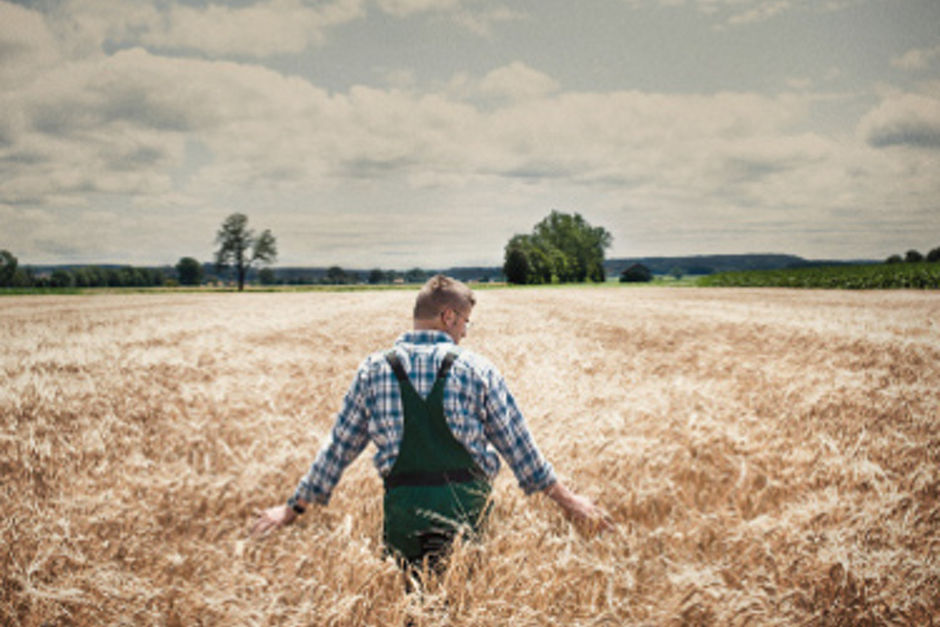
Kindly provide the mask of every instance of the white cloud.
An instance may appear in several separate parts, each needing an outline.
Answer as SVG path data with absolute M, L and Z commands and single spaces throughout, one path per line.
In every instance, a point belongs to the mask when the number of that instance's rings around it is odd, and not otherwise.
M 549 76 L 530 67 L 520 62 L 514 62 L 511 64 L 491 71 L 480 81 L 479 89 L 485 95 L 508 99 L 512 101 L 519 101 L 542 97 L 559 90 L 559 84 Z
M 389 87 L 399 89 L 411 89 L 416 87 L 417 83 L 417 79 L 415 71 L 409 68 L 398 68 L 383 71 L 384 81 Z
M 8 201 L 49 203 L 74 196 L 80 198 L 93 194 L 134 194 L 138 197 L 172 192 L 171 172 L 183 163 L 186 137 L 202 138 L 223 164 L 238 164 L 236 171 L 252 165 L 256 169 L 244 180 L 284 175 L 306 163 L 295 151 L 284 151 L 285 146 L 297 145 L 293 135 L 308 113 L 315 117 L 318 103 L 325 100 L 323 92 L 298 79 L 290 79 L 260 67 L 230 63 L 157 57 L 138 48 L 103 58 L 78 61 L 46 73 L 27 88 L 3 96 L 4 109 L 21 122 L 12 130 L 9 145 L 0 150 L 4 175 L 0 181 L 0 196 Z M 300 128 L 300 138 L 311 135 L 306 128 Z M 277 157 L 286 154 L 293 162 Z
M 792 2 L 789 0 L 776 0 L 774 1 L 764 0 L 741 12 L 735 13 L 728 20 L 731 25 L 743 24 L 766 21 L 792 8 Z
M 619 233 L 628 233 L 640 216 L 655 216 L 662 229 L 664 254 L 670 222 L 683 232 L 718 232 L 717 221 L 740 224 L 808 224 L 837 233 L 847 211 L 865 220 L 904 201 L 909 212 L 926 212 L 940 193 L 933 148 L 940 146 L 940 102 L 935 91 L 884 94 L 883 102 L 859 121 L 855 138 L 808 132 L 815 100 L 809 82 L 791 82 L 797 93 L 772 96 L 749 93 L 685 94 L 632 91 L 566 91 L 552 75 L 518 61 L 478 73 L 460 73 L 429 91 L 411 68 L 400 68 L 386 89 L 365 85 L 331 91 L 254 63 L 162 56 L 156 51 L 173 46 L 217 54 L 262 56 L 306 47 L 330 25 L 353 17 L 359 2 L 325 1 L 313 9 L 298 1 L 262 2 L 238 10 L 217 4 L 199 10 L 88 0 L 72 15 L 48 15 L 0 2 L 0 18 L 18 28 L 0 30 L 0 50 L 11 62 L 0 69 L 0 217 L 4 230 L 52 256 L 74 244 L 73 224 L 98 225 L 114 214 L 117 231 L 94 227 L 109 243 L 82 244 L 115 256 L 121 249 L 120 234 L 137 229 L 136 254 L 154 256 L 160 247 L 134 226 L 134 219 L 157 207 L 164 216 L 184 208 L 197 211 L 207 236 L 227 210 L 247 209 L 270 218 L 297 262 L 317 247 L 335 252 L 340 263 L 343 245 L 356 237 L 378 243 L 389 228 L 407 228 L 388 214 L 418 215 L 422 224 L 473 230 L 466 249 L 499 250 L 507 229 L 526 230 L 550 207 L 584 211 Z M 695 5 L 728 16 L 755 6 L 747 0 L 734 4 L 717 1 Z M 199 43 L 180 23 L 207 25 L 216 20 L 220 32 Z M 286 27 L 282 41 L 274 41 L 282 17 L 313 20 L 310 33 Z M 464 8 L 447 3 L 435 19 L 459 19 Z M 172 236 L 196 246 L 198 237 L 177 231 Z M 111 52 L 115 42 L 150 44 Z M 418 11 L 419 4 L 398 4 L 396 11 Z M 500 227 L 481 229 L 483 216 Z M 903 144 L 913 150 L 883 150 Z
M 121 0 L 67 0 L 54 6 L 46 13 L 47 24 L 55 33 L 63 56 L 72 60 L 102 55 L 104 44 L 130 43 L 132 39 L 161 24 L 163 16 L 155 5 L 145 2 L 128 2 Z
M 813 85 L 813 80 L 806 77 L 791 77 L 786 80 L 787 86 L 792 89 L 801 91 L 810 89 Z
M 142 45 L 155 49 L 178 49 L 203 52 L 215 56 L 266 57 L 279 54 L 297 53 L 322 42 L 329 28 L 354 20 L 364 15 L 361 0 L 322 0 L 312 4 L 299 0 L 266 0 L 238 7 L 213 3 L 203 6 L 192 6 L 180 4 L 155 5 L 117 0 L 73 0 L 51 16 L 61 32 L 83 42 L 86 48 L 99 49 L 106 43 L 122 45 Z
M 43 53 L 47 50 L 54 47 L 54 41 L 41 14 L 16 4 L 5 2 L 0 2 L 0 19 L 5 26 L 0 31 L 0 53 L 6 62 L 4 66 L 11 62 L 20 61 L 24 57 L 37 53 Z
M 238 6 L 217 2 L 194 6 L 175 2 L 155 4 L 120 0 L 68 0 L 47 13 L 47 22 L 59 40 L 63 53 L 71 59 L 97 54 L 107 46 L 144 46 L 152 50 L 197 51 L 213 57 L 242 57 L 262 59 L 276 55 L 298 54 L 325 41 L 330 29 L 365 17 L 364 0 L 261 0 Z M 456 0 L 378 0 L 378 6 L 384 12 L 400 18 L 422 13 L 436 13 L 481 36 L 489 35 L 494 24 L 522 18 L 521 13 L 499 5 L 482 7 Z M 38 13 L 28 11 L 40 25 L 42 20 Z
M 495 24 L 525 19 L 525 14 L 503 5 L 479 6 L 480 2 L 471 0 L 377 0 L 377 4 L 383 12 L 399 18 L 405 18 L 420 14 L 432 14 L 440 16 L 481 37 L 491 37 Z
M 872 146 L 878 148 L 897 146 L 940 149 L 940 99 L 935 95 L 911 93 L 891 93 L 878 106 L 863 117 L 859 124 L 859 135 Z
M 161 48 L 179 48 L 201 50 L 214 55 L 227 55 L 231 54 L 262 57 L 278 54 L 302 52 L 308 45 L 320 43 L 327 28 L 349 21 L 363 15 L 359 0 L 342 0 L 321 3 L 313 8 L 298 0 L 270 0 L 238 8 L 211 4 L 205 8 L 197 8 L 174 4 L 169 13 L 165 29 L 153 29 L 141 37 L 142 43 Z
M 39 13 L 17 5 L 0 1 L 0 24 L 4 24 L 0 31 L 0 84 L 10 87 L 23 81 L 31 80 L 35 73 L 52 66 L 61 59 L 54 35 L 47 26 L 43 16 Z
M 893 58 L 891 62 L 893 66 L 910 71 L 928 69 L 933 62 L 940 56 L 940 45 L 928 48 L 913 49 L 898 57 Z
M 479 11 L 465 10 L 457 12 L 454 17 L 454 22 L 458 25 L 481 37 L 491 37 L 496 24 L 527 19 L 525 14 L 504 6 L 499 6 Z
M 385 12 L 400 17 L 406 16 L 418 13 L 451 10 L 456 8 L 460 5 L 460 0 L 377 0 L 378 6 Z
M 466 78 L 479 93 L 502 98 L 502 106 L 488 111 L 447 93 L 431 94 L 360 86 L 334 96 L 305 82 L 258 66 L 156 56 L 141 49 L 121 51 L 108 58 L 80 61 L 48 73 L 30 88 L 4 97 L 7 108 L 21 123 L 9 147 L 2 150 L 4 161 L 0 196 L 10 202 L 30 202 L 41 205 L 98 194 L 131 194 L 157 203 L 161 197 L 183 193 L 206 197 L 256 188 L 275 190 L 330 188 L 345 180 L 380 181 L 404 180 L 417 187 L 462 187 L 483 180 L 498 186 L 545 181 L 626 189 L 632 186 L 659 186 L 684 189 L 691 195 L 759 180 L 800 169 L 800 157 L 821 152 L 816 145 L 802 154 L 788 129 L 805 114 L 808 99 L 794 96 L 773 98 L 729 93 L 710 96 L 647 94 L 637 92 L 563 93 L 551 77 L 519 63 L 496 69 L 479 79 Z M 179 190 L 173 178 L 186 159 L 186 138 L 199 140 L 209 155 Z
M 635 7 L 653 4 L 669 7 L 682 7 L 688 4 L 697 8 L 700 13 L 710 16 L 720 23 L 737 26 L 768 21 L 789 11 L 800 10 L 819 12 L 831 12 L 845 10 L 869 0 L 830 0 L 824 3 L 817 0 L 623 0 L 627 3 Z
M 770 190 L 810 201 L 819 188 L 804 184 L 838 168 L 834 143 L 824 138 L 793 131 L 812 104 L 809 96 L 764 97 L 752 94 L 674 95 L 633 92 L 595 93 L 559 92 L 555 80 L 520 63 L 496 69 L 479 79 L 465 78 L 480 91 L 505 98 L 501 107 L 490 110 L 445 93 L 433 94 L 359 86 L 337 95 L 258 66 L 160 57 L 138 49 L 61 68 L 5 101 L 23 122 L 11 146 L 5 148 L 0 196 L 7 201 L 49 206 L 68 198 L 77 202 L 96 194 L 133 194 L 141 205 L 182 194 L 209 199 L 236 193 L 298 193 L 302 190 L 329 190 L 359 180 L 377 186 L 407 181 L 413 188 L 465 190 L 472 186 L 559 185 L 614 190 L 657 198 L 745 197 L 757 206 L 775 202 Z M 209 154 L 187 178 L 183 189 L 174 183 L 174 173 L 185 164 L 187 138 L 198 140 Z

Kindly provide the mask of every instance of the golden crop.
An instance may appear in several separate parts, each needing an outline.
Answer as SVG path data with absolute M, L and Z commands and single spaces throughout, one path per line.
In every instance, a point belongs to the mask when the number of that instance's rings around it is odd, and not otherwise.
M 567 288 L 481 291 L 466 346 L 487 355 L 505 375 L 542 450 L 569 484 L 606 506 L 618 529 L 592 539 L 573 530 L 548 498 L 523 496 L 506 467 L 497 481 L 491 529 L 483 544 L 458 546 L 448 571 L 421 593 L 407 594 L 397 568 L 380 552 L 381 486 L 371 465 L 371 448 L 348 469 L 328 508 L 312 510 L 292 527 L 255 542 L 246 533 L 254 510 L 283 502 L 310 464 L 359 362 L 369 352 L 388 346 L 410 323 L 412 292 L 160 294 L 6 298 L 0 300 L 0 495 L 2 499 L 0 625 L 403 625 L 409 616 L 418 625 L 786 625 L 933 624 L 940 611 L 940 295 L 933 293 Z

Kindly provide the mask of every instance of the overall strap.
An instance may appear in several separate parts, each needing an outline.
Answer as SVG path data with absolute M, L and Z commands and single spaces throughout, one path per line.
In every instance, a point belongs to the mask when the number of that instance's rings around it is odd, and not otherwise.
M 403 385 L 410 382 L 399 357 L 395 350 L 391 349 L 385 353 L 385 357 L 390 365 L 400 384 Z M 458 353 L 454 351 L 450 351 L 445 356 L 441 363 L 435 379 L 442 379 L 446 378 L 449 371 L 454 362 L 458 357 Z
M 449 351 L 445 356 L 441 364 L 437 374 L 437 379 L 445 379 L 451 367 L 459 355 L 456 351 Z
M 385 353 L 385 357 L 390 365 L 400 384 L 403 385 L 410 384 L 408 377 L 395 350 L 391 349 Z

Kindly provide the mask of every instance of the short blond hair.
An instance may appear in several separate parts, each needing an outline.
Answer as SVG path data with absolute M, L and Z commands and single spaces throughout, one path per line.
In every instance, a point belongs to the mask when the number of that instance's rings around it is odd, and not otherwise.
M 472 308 L 476 303 L 472 290 L 463 282 L 441 274 L 437 274 L 429 279 L 420 290 L 416 298 L 414 309 L 414 318 L 426 320 L 434 318 L 447 308 L 462 311 Z

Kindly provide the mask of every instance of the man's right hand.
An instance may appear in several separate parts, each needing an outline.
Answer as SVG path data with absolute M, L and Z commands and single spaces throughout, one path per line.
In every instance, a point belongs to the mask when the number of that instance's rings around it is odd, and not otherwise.
M 254 537 L 262 537 L 266 535 L 271 531 L 285 526 L 291 523 L 296 519 L 298 515 L 292 508 L 285 504 L 273 507 L 263 511 L 256 511 L 257 517 L 251 529 L 251 535 Z
M 598 533 L 610 530 L 615 526 L 611 517 L 606 511 L 587 498 L 572 492 L 558 480 L 545 490 L 545 494 L 554 500 L 562 509 L 570 520 L 590 534 Z

